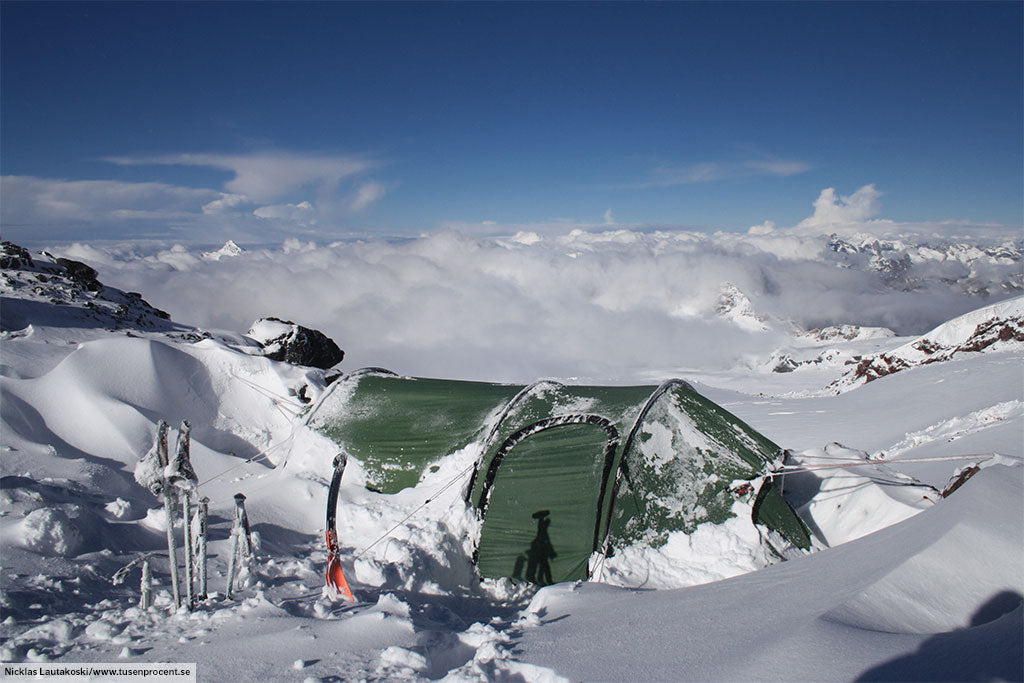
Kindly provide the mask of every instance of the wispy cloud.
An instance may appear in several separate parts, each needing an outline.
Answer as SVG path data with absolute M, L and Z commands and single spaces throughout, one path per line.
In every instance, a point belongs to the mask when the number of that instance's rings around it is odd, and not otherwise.
M 264 206 L 260 207 L 253 211 L 253 215 L 266 219 L 278 219 L 296 222 L 306 222 L 312 220 L 316 216 L 315 209 L 311 203 L 306 201 L 295 204 L 281 204 Z
M 357 156 L 306 156 L 291 154 L 249 154 L 245 155 L 194 153 L 144 157 L 107 157 L 106 161 L 124 166 L 168 165 L 203 167 L 233 172 L 235 176 L 224 185 L 224 189 L 231 193 L 243 195 L 258 203 L 271 202 L 300 189 L 312 189 L 323 194 L 331 194 L 337 190 L 341 183 L 381 166 L 381 161 Z
M 181 218 L 201 213 L 204 205 L 225 199 L 223 193 L 213 190 L 190 188 L 155 182 L 136 183 L 105 180 L 89 180 L 71 181 L 39 178 L 31 176 L 3 176 L 0 180 L 3 195 L 2 220 L 4 225 L 75 222 L 84 224 L 110 220 L 118 221 L 128 218 L 133 220 Z
M 386 194 L 387 189 L 383 184 L 373 181 L 369 181 L 361 184 L 357 189 L 355 196 L 351 201 L 350 208 L 354 211 L 362 211 L 382 198 Z
M 374 205 L 387 194 L 388 186 L 365 176 L 384 164 L 378 159 L 356 156 L 314 156 L 285 153 L 239 154 L 192 153 L 155 156 L 108 157 L 105 161 L 122 166 L 187 166 L 230 171 L 230 178 L 214 187 L 189 187 L 160 182 L 112 180 L 72 180 L 19 176 L 2 176 L 3 201 L 1 219 L 6 235 L 32 239 L 35 235 L 64 236 L 89 231 L 92 236 L 161 237 L 196 240 L 307 234 L 315 228 L 324 236 L 343 234 L 349 217 Z
M 711 161 L 680 165 L 662 165 L 652 170 L 644 180 L 614 186 L 619 189 L 640 189 L 676 186 L 717 181 L 740 177 L 759 176 L 785 177 L 800 174 L 811 170 L 812 166 L 805 162 L 793 160 L 747 160 L 735 162 Z

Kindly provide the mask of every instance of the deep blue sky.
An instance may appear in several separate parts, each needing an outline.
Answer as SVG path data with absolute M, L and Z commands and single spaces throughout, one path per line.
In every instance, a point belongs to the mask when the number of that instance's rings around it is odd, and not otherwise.
M 806 218 L 823 187 L 847 196 L 869 183 L 882 192 L 883 217 L 904 221 L 962 220 L 1022 224 L 1023 3 L 513 3 L 406 4 L 396 3 L 4 3 L 0 6 L 4 237 L 56 235 L 81 239 L 116 236 L 271 231 L 410 233 L 454 223 L 496 222 L 497 227 L 553 221 L 691 226 L 741 231 L 766 219 L 786 227 Z M 222 192 L 232 195 L 225 206 L 208 207 Z

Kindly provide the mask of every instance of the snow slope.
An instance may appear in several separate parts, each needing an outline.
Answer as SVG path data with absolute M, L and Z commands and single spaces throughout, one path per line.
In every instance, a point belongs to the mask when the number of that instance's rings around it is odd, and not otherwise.
M 839 392 L 910 367 L 944 361 L 960 354 L 1024 349 L 1024 297 L 1017 297 L 967 313 L 941 325 L 924 335 L 888 352 L 867 357 L 859 362 L 856 367 L 829 385 Z
M 200 680 L 235 681 L 240 670 L 263 680 L 413 679 L 488 680 L 622 679 L 754 680 L 1022 679 L 1021 596 L 1024 592 L 1024 389 L 1020 348 L 967 353 L 879 378 L 834 397 L 819 390 L 843 369 L 824 365 L 771 376 L 768 396 L 762 370 L 752 367 L 701 376 L 698 389 L 793 452 L 788 462 L 799 470 L 786 475 L 788 494 L 815 533 L 815 551 L 788 560 L 748 553 L 757 530 L 740 516 L 731 528 L 701 528 L 693 536 L 675 536 L 657 553 L 611 558 L 598 582 L 534 589 L 476 580 L 469 557 L 478 525 L 460 498 L 457 474 L 477 457 L 473 446 L 453 455 L 416 487 L 388 497 L 365 490 L 358 462 L 351 462 L 342 489 L 338 526 L 345 569 L 358 603 L 339 602 L 323 592 L 323 513 L 335 445 L 303 426 L 301 395 L 314 400 L 325 390 L 325 372 L 268 360 L 241 335 L 200 330 L 164 319 L 161 327 L 134 325 L 93 314 L 125 294 L 110 287 L 58 304 L 32 290 L 36 271 L 4 269 L 0 349 L 0 659 L 7 661 L 198 661 Z M 193 612 L 171 610 L 167 562 L 155 563 L 156 605 L 138 609 L 137 572 L 124 585 L 111 585 L 113 573 L 140 554 L 167 547 L 159 501 L 132 479 L 136 460 L 150 448 L 160 418 L 175 426 L 184 418 L 192 423 L 192 461 L 211 510 L 211 596 Z M 233 601 L 223 597 L 234 495 L 243 492 L 259 543 L 257 570 Z M 946 499 L 937 495 L 958 469 L 978 461 L 987 466 Z M 56 291 L 71 287 L 47 257 L 35 257 Z M 905 340 L 870 335 L 845 342 L 894 348 Z M 837 340 L 803 340 L 817 354 Z
M 1004 502 L 1021 496 L 1020 468 L 993 467 L 983 471 L 958 495 L 913 518 L 856 541 L 823 552 L 732 579 L 674 591 L 636 592 L 592 584 L 543 588 L 533 600 L 515 642 L 525 660 L 549 666 L 572 680 L 1021 680 L 1022 609 L 1020 604 L 1022 543 L 1019 509 L 1007 510 Z

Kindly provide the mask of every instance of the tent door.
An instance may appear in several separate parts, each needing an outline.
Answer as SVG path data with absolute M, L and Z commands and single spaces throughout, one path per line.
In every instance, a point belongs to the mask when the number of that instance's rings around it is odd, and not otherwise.
M 508 577 L 541 585 L 588 578 L 588 559 L 598 546 L 604 495 L 618 443 L 617 431 L 609 421 L 598 416 L 570 415 L 542 420 L 521 430 L 507 439 L 490 462 L 479 506 L 484 518 L 480 541 L 475 557 L 481 576 L 489 578 Z

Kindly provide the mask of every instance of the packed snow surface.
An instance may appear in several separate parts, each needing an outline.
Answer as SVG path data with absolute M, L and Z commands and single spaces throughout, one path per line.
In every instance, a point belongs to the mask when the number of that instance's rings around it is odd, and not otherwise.
M 1022 595 L 1024 591 L 1024 350 L 1011 341 L 894 372 L 837 394 L 825 388 L 851 368 L 845 361 L 896 350 L 915 340 L 854 326 L 814 335 L 769 317 L 757 317 L 733 288 L 710 287 L 739 319 L 711 325 L 764 323 L 745 363 L 688 375 L 697 389 L 787 449 L 785 493 L 815 536 L 812 552 L 793 552 L 750 522 L 749 499 L 737 498 L 730 521 L 672 536 L 659 548 L 630 548 L 601 562 L 593 581 L 535 589 L 506 580 L 479 582 L 470 559 L 480 523 L 461 499 L 461 477 L 478 456 L 478 443 L 448 456 L 415 487 L 390 496 L 367 491 L 359 462 L 350 460 L 341 491 L 337 524 L 344 570 L 357 601 L 349 604 L 324 589 L 324 512 L 335 445 L 305 425 L 305 410 L 327 390 L 325 371 L 283 364 L 253 354 L 253 342 L 240 334 L 201 330 L 151 314 L 153 309 L 115 288 L 77 289 L 50 257 L 33 253 L 33 269 L 4 268 L 0 378 L 0 657 L 4 661 L 198 662 L 199 680 L 234 681 L 242 670 L 253 680 L 426 679 L 471 680 L 771 680 L 1023 679 Z M 191 423 L 191 459 L 210 509 L 210 595 L 192 611 L 172 609 L 162 501 L 134 480 L 135 463 L 152 448 L 158 421 L 167 420 L 172 449 L 183 419 Z M 235 493 L 245 494 L 257 560 L 229 600 L 225 593 Z M 146 553 L 153 553 L 154 605 L 139 608 L 139 568 L 117 586 L 112 575 Z M 217 267 L 253 257 L 253 252 L 225 248 L 216 258 L 177 251 L 177 263 Z M 580 234 L 559 244 L 584 254 L 606 249 L 606 242 Z M 781 347 L 798 363 L 790 372 L 772 372 L 768 364 Z M 945 498 L 942 494 L 954 475 L 978 465 L 976 473 Z M 645 383 L 666 357 L 624 379 Z M 522 235 L 509 243 L 529 249 L 546 241 Z M 301 319 L 290 310 L 266 310 L 247 319 L 276 314 Z M 933 258 L 924 248 L 904 249 L 915 258 Z M 497 268 L 503 261 L 488 251 L 482 260 Z M 980 250 L 977 259 L 1003 259 Z

